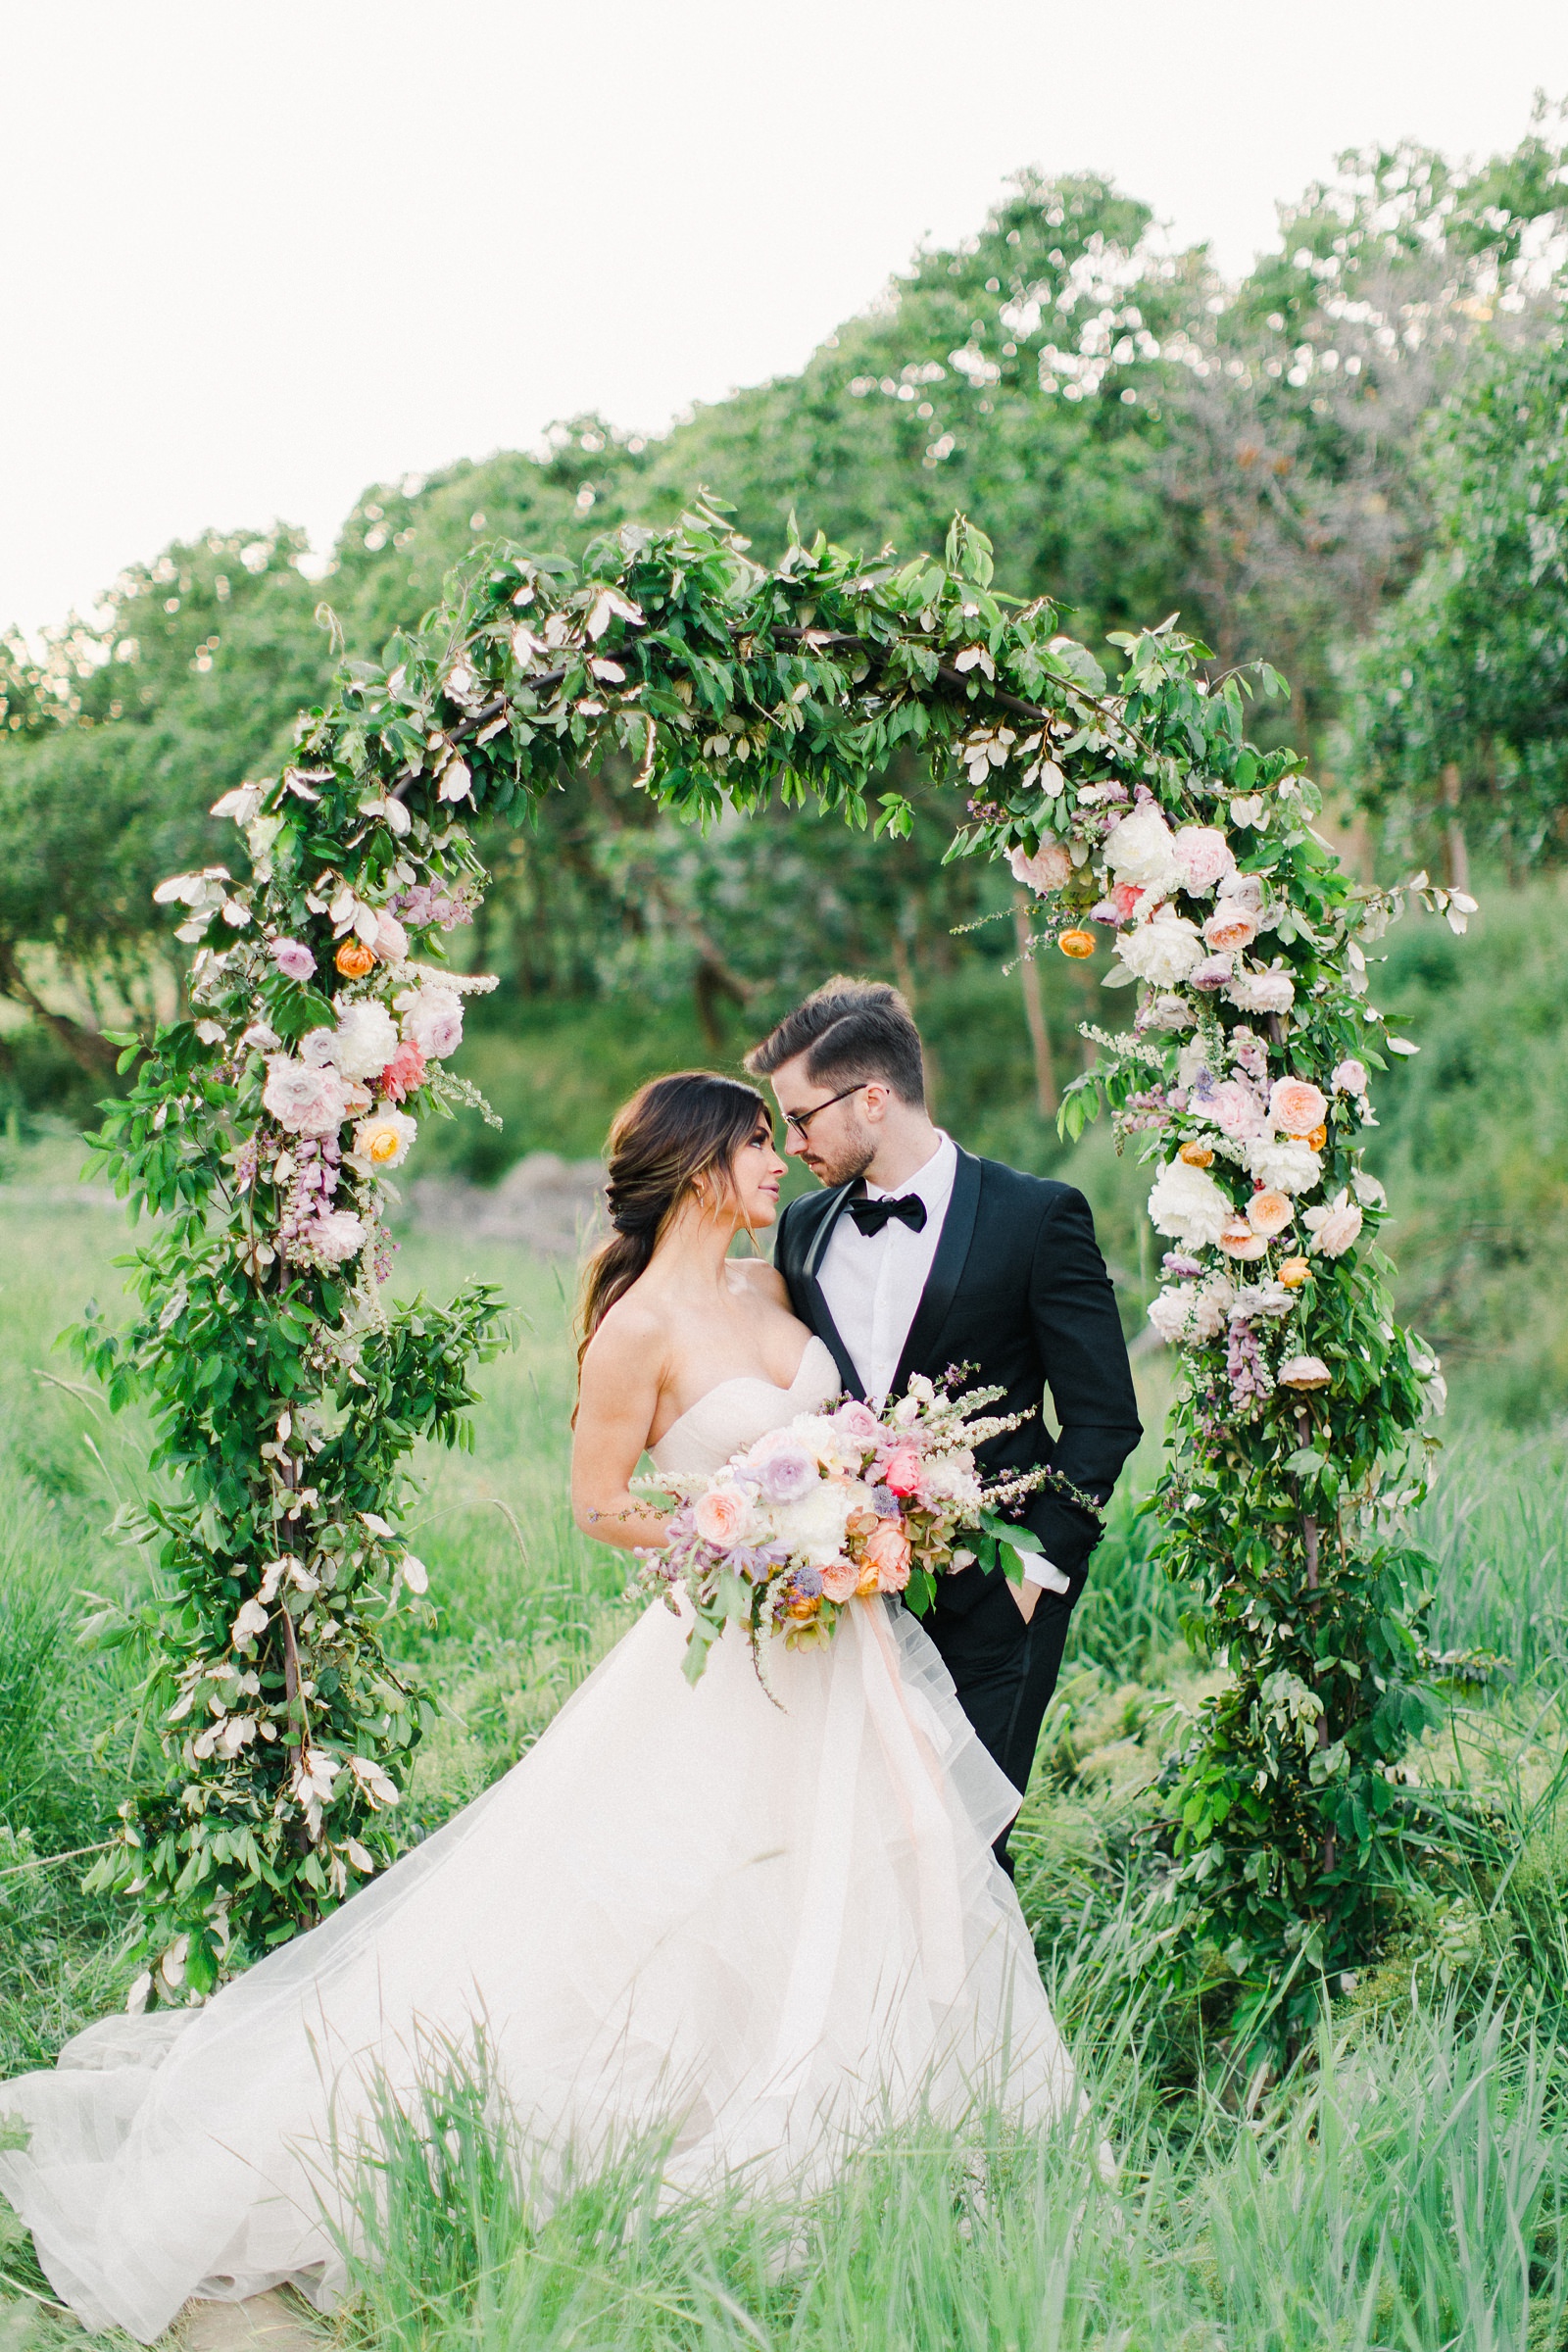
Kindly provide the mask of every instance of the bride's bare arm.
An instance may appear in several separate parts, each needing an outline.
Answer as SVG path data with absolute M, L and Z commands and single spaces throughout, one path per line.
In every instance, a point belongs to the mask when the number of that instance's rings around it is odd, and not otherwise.
M 617 1303 L 597 1331 L 584 1357 L 572 1454 L 571 1489 L 573 1513 L 578 1527 L 598 1540 L 623 1547 L 660 1544 L 665 1540 L 666 1516 L 651 1506 L 647 1496 L 632 1494 L 628 1483 L 648 1443 L 658 1405 L 665 1356 L 665 1336 L 660 1319 L 628 1301 Z

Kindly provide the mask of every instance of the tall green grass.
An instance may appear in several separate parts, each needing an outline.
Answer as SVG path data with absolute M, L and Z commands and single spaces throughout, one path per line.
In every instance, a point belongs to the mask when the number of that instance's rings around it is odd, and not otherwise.
M 360 2176 L 356 2295 L 338 2326 L 354 2342 L 397 2352 L 460 2345 L 489 2352 L 555 2352 L 612 2345 L 620 2352 L 909 2352 L 1104 2351 L 1307 2352 L 1447 2346 L 1513 2352 L 1558 2343 L 1568 2306 L 1568 2142 L 1554 2086 L 1563 2054 L 1497 2006 L 1465 2027 L 1445 2007 L 1406 2027 L 1323 2035 L 1308 2068 L 1250 2100 L 1200 2094 L 1174 2118 L 1140 2066 L 1137 2035 L 1111 2017 L 1088 2074 L 1089 2113 L 1026 2134 L 992 2114 L 960 2132 L 914 2121 L 852 2156 L 831 2187 L 813 2196 L 751 2196 L 740 2183 L 678 2202 L 662 2193 L 657 2140 L 586 2172 L 541 2216 L 527 2154 L 511 2142 L 480 2076 L 458 2067 L 434 2078 L 412 2118 L 388 2110 L 382 2143 Z M 1112 2172 L 1097 2158 L 1102 2137 L 1116 2151 Z
M 420 2129 L 397 2123 L 362 2184 L 372 2243 L 336 2334 L 368 2347 L 761 2346 L 1214 2348 L 1545 2346 L 1565 2341 L 1568 2014 L 1568 1626 L 1564 1442 L 1463 1413 L 1450 1431 L 1417 1531 L 1440 1565 L 1432 1619 L 1438 1648 L 1496 1653 L 1491 1681 L 1466 1680 L 1416 1758 L 1409 1880 L 1390 1895 L 1390 1941 L 1381 1965 L 1337 1987 L 1323 2034 L 1284 2081 L 1240 2081 L 1200 1997 L 1157 2001 L 1144 1966 L 1166 1923 L 1149 1828 L 1160 1761 L 1216 1670 L 1188 1652 L 1138 1497 L 1156 1475 L 1163 1372 L 1144 1367 L 1146 1440 L 1096 1561 L 1014 1843 L 1020 1894 L 1054 2000 L 1092 2092 L 1092 2133 L 1017 2134 L 994 2117 L 966 2136 L 912 2127 L 857 2155 L 823 2197 L 663 2201 L 655 2147 L 585 2173 L 548 2218 L 530 2200 L 528 2167 L 465 2076 L 435 2082 Z M 154 1762 L 133 1715 L 134 1659 L 77 1644 L 95 1597 L 133 1596 L 149 1566 L 107 1539 L 113 1511 L 143 1480 L 145 1430 L 109 1420 L 51 1344 L 89 1294 L 113 1300 L 124 1232 L 114 1212 L 38 1198 L 75 1159 L 63 1152 L 0 1211 L 0 2070 L 47 2062 L 64 2035 L 124 1998 L 124 1922 L 79 1894 L 77 1865 L 56 1859 L 108 1834 L 127 1780 Z M 514 1349 L 487 1369 L 473 1453 L 425 1456 L 412 1513 L 437 1614 L 403 1635 L 443 1693 L 446 1713 L 421 1753 L 406 1820 L 420 1836 L 508 1768 L 628 1622 L 624 1560 L 577 1535 L 564 1501 L 573 1366 L 566 1279 L 505 1245 L 408 1238 L 396 1287 L 444 1295 L 470 1272 L 498 1282 L 514 1303 Z M 0 2246 L 0 2271 L 44 2293 L 16 2243 Z M 1102 2180 L 1089 2156 L 1101 2133 L 1115 2146 L 1120 2175 Z M 15 2334 L 37 2303 L 7 2304 L 0 2277 L 0 2328 Z

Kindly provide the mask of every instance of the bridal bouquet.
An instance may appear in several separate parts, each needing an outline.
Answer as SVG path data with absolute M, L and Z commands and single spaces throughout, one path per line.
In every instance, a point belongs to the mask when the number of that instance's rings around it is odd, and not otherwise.
M 678 1496 L 665 1546 L 643 1550 L 634 1592 L 662 1593 L 673 1610 L 683 1592 L 693 1613 L 685 1670 L 695 1684 L 705 1668 L 708 1650 L 730 1624 L 747 1638 L 765 1689 L 767 1644 L 779 1637 L 792 1648 L 829 1640 L 843 1610 L 858 1600 L 901 1591 L 918 1615 L 930 1608 L 939 1574 L 979 1557 L 987 1562 L 1040 1547 L 1032 1532 L 1000 1519 L 996 1511 L 1045 1482 L 1049 1473 L 1037 1469 L 985 1488 L 975 1466 L 975 1448 L 1029 1416 L 984 1417 L 984 1409 L 1005 1392 L 993 1388 L 953 1395 L 957 1372 L 941 1385 L 917 1375 L 882 1419 L 857 1399 L 828 1412 L 806 1413 L 768 1432 L 711 1475 L 658 1473 L 634 1480 L 634 1487 Z

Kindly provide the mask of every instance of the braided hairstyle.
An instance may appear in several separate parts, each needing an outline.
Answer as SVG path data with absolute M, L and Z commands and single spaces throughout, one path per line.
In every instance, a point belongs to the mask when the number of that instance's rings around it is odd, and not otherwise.
M 609 1136 L 607 1203 L 612 1231 L 587 1261 L 581 1298 L 579 1361 L 605 1314 L 646 1269 L 672 1214 L 706 1173 L 718 1168 L 726 1177 L 737 1152 L 772 1120 L 763 1098 L 753 1087 L 717 1074 L 690 1070 L 651 1081 L 616 1114 Z

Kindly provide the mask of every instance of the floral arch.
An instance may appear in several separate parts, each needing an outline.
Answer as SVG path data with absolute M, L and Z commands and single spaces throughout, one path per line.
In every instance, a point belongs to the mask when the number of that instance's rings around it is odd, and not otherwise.
M 382 1628 L 425 1577 L 398 1532 L 399 1479 L 417 1436 L 463 1441 L 471 1364 L 493 1346 L 500 1299 L 474 1285 L 444 1308 L 385 1304 L 384 1183 L 415 1146 L 420 1114 L 473 1097 L 446 1068 L 474 980 L 449 970 L 441 936 L 482 892 L 469 819 L 515 811 L 618 749 L 660 806 L 689 819 L 764 807 L 771 793 L 901 834 L 909 807 L 877 781 L 901 745 L 966 793 L 951 856 L 1004 857 L 1039 897 L 1037 944 L 1084 955 L 1106 924 L 1136 1010 L 1063 1107 L 1072 1135 L 1102 1107 L 1159 1162 L 1150 1212 L 1172 1246 L 1153 1317 L 1184 1365 L 1159 1507 L 1165 1562 L 1193 1595 L 1192 1626 L 1235 1675 L 1194 1727 L 1166 1806 L 1185 1966 L 1221 1952 L 1254 2013 L 1288 1973 L 1339 1965 L 1365 1939 L 1379 1843 L 1398 1823 L 1397 1756 L 1419 1715 L 1419 1638 L 1396 1526 L 1420 1424 L 1442 1392 L 1434 1361 L 1393 1324 L 1375 1247 L 1384 1200 L 1360 1165 L 1369 1073 L 1401 1048 L 1368 1001 L 1365 952 L 1398 899 L 1354 885 L 1311 827 L 1319 799 L 1296 756 L 1246 742 L 1248 678 L 1205 676 L 1205 651 L 1165 625 L 1116 642 L 1126 662 L 1115 691 L 1043 598 L 1023 605 L 995 591 L 987 540 L 957 518 L 944 559 L 860 565 L 819 538 L 764 571 L 707 501 L 666 531 L 622 528 L 573 565 L 491 545 L 453 575 L 444 604 L 376 662 L 345 662 L 327 706 L 300 718 L 294 764 L 219 802 L 245 839 L 247 880 L 216 866 L 163 884 L 193 956 L 189 1015 L 123 1047 L 135 1080 L 97 1140 L 121 1193 L 159 1220 L 135 1258 L 140 1313 L 122 1337 L 90 1320 L 77 1344 L 116 1400 L 147 1393 L 177 1497 L 151 1512 L 168 1584 L 148 1702 L 170 1765 L 166 1795 L 125 1815 L 97 1882 L 137 1894 L 157 1996 L 187 1999 L 331 1906 L 395 1851 L 395 1805 L 428 1707 L 387 1656 Z M 1419 879 L 1427 904 L 1466 911 Z

